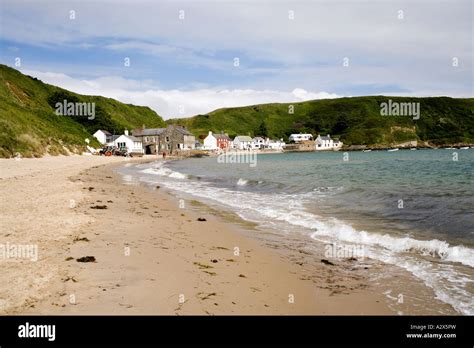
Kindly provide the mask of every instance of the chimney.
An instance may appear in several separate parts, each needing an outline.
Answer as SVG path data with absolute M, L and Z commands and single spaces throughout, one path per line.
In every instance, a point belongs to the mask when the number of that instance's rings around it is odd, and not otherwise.
M 207 134 L 212 135 L 212 131 L 208 131 L 210 132 Z
M 126 128 L 124 131 L 124 135 L 128 136 L 129 134 L 128 130 Z

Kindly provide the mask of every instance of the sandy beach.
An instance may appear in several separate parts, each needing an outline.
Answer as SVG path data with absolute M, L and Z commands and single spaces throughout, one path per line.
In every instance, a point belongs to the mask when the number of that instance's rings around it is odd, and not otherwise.
M 1 219 L 0 243 L 37 245 L 37 260 L 14 258 L 1 260 L 3 281 L 0 287 L 0 314 L 162 314 L 166 315 L 273 314 L 397 314 L 379 288 L 369 282 L 364 269 L 355 270 L 349 261 L 334 265 L 311 261 L 302 249 L 291 252 L 279 251 L 250 236 L 252 227 L 230 222 L 206 208 L 189 202 L 180 207 L 178 199 L 161 188 L 150 189 L 141 185 L 125 184 L 114 168 L 152 159 L 134 159 L 88 156 L 62 156 L 37 159 L 0 160 Z M 404 313 L 430 313 L 423 309 L 411 310 L 412 303 L 409 298 L 404 305 Z M 445 306 L 434 299 L 437 306 Z

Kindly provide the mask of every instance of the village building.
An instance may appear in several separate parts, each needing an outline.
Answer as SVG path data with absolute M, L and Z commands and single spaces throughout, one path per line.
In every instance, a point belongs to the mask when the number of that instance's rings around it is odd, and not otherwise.
M 209 131 L 209 132 L 205 139 L 204 137 L 202 149 L 205 150 L 209 150 L 214 151 L 212 150 L 217 150 L 218 146 L 217 145 L 217 140 L 216 136 L 213 135 L 212 131 Z
M 227 134 L 223 133 L 219 134 L 216 134 L 215 136 L 217 140 L 217 147 L 222 150 L 227 151 L 231 146 L 232 141 Z
M 214 134 L 210 130 L 208 134 L 206 137 L 203 142 L 203 146 L 202 149 L 205 150 L 211 150 L 209 151 L 218 150 L 222 150 L 227 151 L 231 146 L 232 141 L 227 134 L 223 133 L 219 134 Z
M 315 151 L 315 142 L 311 140 L 307 140 L 305 141 L 301 141 L 297 143 L 287 144 L 284 147 L 284 151 L 291 152 L 304 152 Z
M 108 131 L 106 130 L 101 130 L 99 129 L 92 135 L 103 145 L 104 145 L 111 142 L 117 138 L 120 135 L 114 136 Z
M 255 137 L 252 139 L 251 148 L 254 149 L 263 149 L 267 146 L 265 146 L 265 142 L 266 142 L 264 138 L 260 137 Z
M 177 150 L 186 151 L 195 149 L 195 136 L 190 132 L 183 126 L 177 125 L 171 125 L 166 128 L 165 132 L 165 141 L 167 138 L 167 145 L 169 151 L 170 149 L 173 153 Z
M 233 148 L 240 150 L 247 150 L 252 148 L 252 138 L 248 136 L 236 136 L 233 141 Z
M 283 143 L 283 139 L 277 140 L 271 140 L 268 138 L 267 138 L 264 145 L 266 149 L 282 151 L 285 146 L 286 145 L 284 141 Z
M 311 134 L 304 134 L 301 133 L 297 134 L 291 134 L 289 137 L 289 141 L 291 142 L 300 143 L 304 141 L 308 141 L 313 139 L 313 135 Z
M 128 130 L 125 130 L 123 135 L 118 136 L 115 140 L 114 142 L 116 147 L 117 147 L 122 150 L 124 150 L 129 154 L 143 154 L 143 145 L 141 139 L 136 137 L 132 136 L 129 135 Z
M 160 138 L 165 130 L 165 128 L 151 128 L 147 129 L 143 127 L 142 129 L 137 129 L 132 131 L 132 134 L 142 140 L 143 144 L 144 154 L 152 154 L 161 153 L 160 148 L 161 149 L 160 145 L 161 143 Z
M 145 128 L 137 129 L 132 132 L 134 136 L 140 139 L 143 143 L 144 154 L 160 154 L 165 152 L 168 154 L 174 154 L 180 151 L 187 150 L 191 150 L 195 148 L 195 138 L 185 127 L 178 125 L 170 125 L 165 128 L 155 128 L 147 129 Z
M 318 136 L 315 141 L 315 149 L 318 151 L 326 151 L 333 150 L 337 151 L 338 150 L 342 147 L 342 143 L 338 140 L 334 140 L 330 137 L 329 133 L 327 136 L 323 136 L 319 135 Z

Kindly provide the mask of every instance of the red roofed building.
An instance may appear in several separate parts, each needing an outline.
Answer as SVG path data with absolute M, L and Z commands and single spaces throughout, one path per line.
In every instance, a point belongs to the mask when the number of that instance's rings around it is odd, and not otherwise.
M 216 134 L 214 135 L 217 141 L 217 147 L 223 150 L 227 150 L 229 149 L 231 144 L 231 140 L 227 134 Z

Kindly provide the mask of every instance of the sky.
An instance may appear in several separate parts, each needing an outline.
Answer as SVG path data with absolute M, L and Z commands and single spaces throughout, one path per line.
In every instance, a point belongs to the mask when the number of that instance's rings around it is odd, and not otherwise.
M 473 0 L 392 0 L 293 0 L 149 1 L 113 0 L 53 1 L 0 0 L 0 62 L 49 83 L 81 94 L 106 96 L 128 103 L 149 106 L 165 119 L 203 114 L 219 108 L 274 102 L 294 102 L 316 99 L 371 95 L 474 97 Z

